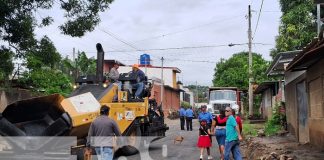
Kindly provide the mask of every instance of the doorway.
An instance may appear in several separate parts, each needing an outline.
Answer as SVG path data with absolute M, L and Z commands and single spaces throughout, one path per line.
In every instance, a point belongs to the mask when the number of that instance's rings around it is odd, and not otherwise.
M 310 142 L 309 141 L 309 134 L 308 115 L 308 110 L 309 112 L 308 105 L 308 98 L 306 90 L 306 83 L 307 82 L 303 81 L 299 83 L 298 83 L 296 87 L 297 93 L 297 98 L 298 116 L 298 125 L 299 123 L 298 136 L 299 142 L 304 143 Z

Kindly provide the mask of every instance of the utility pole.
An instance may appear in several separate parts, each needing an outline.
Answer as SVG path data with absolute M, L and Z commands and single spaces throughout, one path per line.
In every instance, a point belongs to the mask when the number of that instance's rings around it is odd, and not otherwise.
M 145 57 L 145 63 L 144 61 L 145 65 L 145 74 L 147 77 L 147 57 Z
M 73 59 L 72 63 L 73 61 L 75 65 L 75 68 L 73 72 L 74 76 L 74 80 L 75 82 L 77 78 L 76 74 L 77 76 L 77 69 L 76 65 L 77 66 L 76 62 L 77 64 L 75 57 L 75 48 L 73 48 Z
M 318 36 L 319 36 L 321 28 L 322 23 L 321 20 L 321 7 L 320 9 L 321 5 L 320 3 L 318 4 L 317 5 L 317 32 Z
M 163 67 L 164 62 L 164 58 L 162 56 L 161 61 L 162 62 L 161 65 L 162 63 L 161 67 L 162 65 L 161 70 L 161 106 L 163 102 L 163 98 L 164 94 L 163 96 L 164 92 L 164 82 L 163 73 L 163 69 L 164 65 Z
M 78 78 L 80 74 L 80 71 L 82 71 L 78 69 L 79 63 L 80 62 L 76 61 L 76 66 L 77 72 L 76 76 L 77 75 L 76 77 Z M 77 55 L 78 56 L 76 56 L 79 61 L 80 54 L 80 52 L 78 49 Z
M 252 79 L 253 81 L 252 74 L 252 39 L 251 22 L 251 7 L 249 4 L 248 9 L 248 22 L 249 20 L 248 29 L 248 37 L 249 41 L 248 45 L 249 49 L 249 65 L 248 70 L 249 68 L 248 72 L 249 76 L 249 91 L 248 89 L 249 97 L 249 115 L 252 116 L 253 114 L 253 96 Z
M 196 103 L 200 102 L 199 101 L 198 87 L 197 80 L 196 82 Z

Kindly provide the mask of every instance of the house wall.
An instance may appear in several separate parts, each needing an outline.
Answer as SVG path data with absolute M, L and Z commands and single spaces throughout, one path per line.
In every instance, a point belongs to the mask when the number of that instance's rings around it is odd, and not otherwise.
M 296 85 L 303 80 L 307 79 L 306 78 L 306 72 L 289 72 L 289 71 L 285 73 L 285 77 L 286 83 L 285 90 L 286 110 L 287 119 L 288 131 L 298 139 L 299 134 L 298 133 L 298 113 L 297 102 Z
M 7 106 L 8 105 L 16 101 L 17 101 L 34 97 L 38 95 L 27 90 L 21 89 L 13 89 L 9 91 L 0 90 L 0 113 L 4 111 L 4 110 Z
M 176 111 L 180 109 L 180 92 L 176 90 L 164 87 L 163 100 L 163 110 L 165 115 L 168 116 L 170 110 L 174 110 Z M 161 102 L 161 85 L 154 84 L 151 93 L 151 97 L 149 98 L 155 98 L 158 104 L 162 103 Z
M 267 119 L 271 117 L 272 115 L 272 91 L 269 87 L 269 89 L 265 90 L 262 95 L 262 100 L 263 114 L 263 118 Z
M 324 93 L 324 59 L 321 60 L 307 70 L 307 85 L 309 92 L 308 91 L 309 101 L 309 127 L 310 143 L 316 146 L 323 148 L 324 146 Z
M 179 88 L 185 91 L 184 92 L 180 92 L 180 101 L 185 101 L 189 103 L 190 103 L 191 106 L 194 106 L 194 96 L 193 92 L 192 92 L 187 88 Z M 188 96 L 185 96 L 186 95 Z

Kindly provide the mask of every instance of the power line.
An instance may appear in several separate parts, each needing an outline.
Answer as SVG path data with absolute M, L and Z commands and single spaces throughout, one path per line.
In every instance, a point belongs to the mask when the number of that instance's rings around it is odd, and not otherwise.
M 254 32 L 252 39 L 253 40 L 255 36 L 258 26 L 260 17 L 262 11 L 264 0 L 262 0 L 261 5 L 259 12 L 256 26 Z
M 235 15 L 237 16 L 230 17 L 215 21 L 203 24 L 202 24 L 195 26 L 190 27 L 185 29 L 176 31 L 163 34 L 155 36 L 154 36 L 140 40 L 134 42 L 132 43 L 136 43 L 148 40 L 161 38 L 164 37 L 180 33 L 192 30 L 206 26 L 216 23 L 223 22 L 229 20 L 233 20 L 233 19 L 241 17 L 241 15 Z
M 113 38 L 117 40 L 130 47 L 134 49 L 138 50 L 136 47 L 131 44 L 120 38 L 116 35 L 108 31 L 102 29 L 98 27 L 100 31 L 101 31 L 107 34 Z
M 201 60 L 193 60 L 179 59 L 164 59 L 167 60 L 175 61 L 190 62 L 205 63 L 218 63 L 215 61 Z
M 196 46 L 179 47 L 163 48 L 159 48 L 145 49 L 127 50 L 116 50 L 106 51 L 112 53 L 119 52 L 117 53 L 128 52 L 137 52 L 154 51 L 160 51 L 177 50 L 193 49 L 210 48 L 224 47 L 226 46 L 230 47 L 238 45 L 246 45 L 249 43 L 240 43 L 236 44 L 230 43 L 231 44 L 214 45 Z M 274 44 L 260 43 L 252 43 L 255 45 L 272 45 Z M 97 52 L 91 51 L 85 51 L 83 52 L 90 53 L 95 53 Z

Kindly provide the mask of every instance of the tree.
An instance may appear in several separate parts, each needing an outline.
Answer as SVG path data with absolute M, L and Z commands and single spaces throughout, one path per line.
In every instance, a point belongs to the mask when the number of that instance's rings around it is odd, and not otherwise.
M 300 49 L 307 44 L 316 36 L 316 32 L 314 10 L 314 5 L 312 0 L 280 0 L 281 10 L 283 14 L 281 18 L 281 22 L 279 28 L 279 34 L 276 38 L 276 48 L 272 49 L 270 55 L 274 58 L 280 52 L 282 52 Z
M 242 52 L 235 54 L 230 58 L 228 60 L 222 59 L 216 64 L 214 77 L 213 81 L 213 85 L 217 87 L 237 87 L 241 89 L 247 89 L 248 87 L 248 53 L 246 52 Z M 253 54 L 253 78 L 256 83 L 261 82 L 267 79 L 265 72 L 269 66 L 269 62 L 263 59 L 262 55 L 254 53 Z
M 87 57 L 85 52 L 81 52 L 75 60 L 71 60 L 67 57 L 64 58 L 61 63 L 64 69 L 62 70 L 63 72 L 68 74 L 72 73 L 74 78 L 76 78 L 80 75 L 87 75 L 96 74 L 96 59 L 92 58 L 93 57 L 89 58 Z
M 85 52 L 81 52 L 78 57 L 77 61 L 77 65 L 78 65 L 81 75 L 97 74 L 96 73 L 96 59 L 92 58 L 89 58 L 87 57 Z
M 9 76 L 12 72 L 14 68 L 14 63 L 13 65 L 12 61 L 14 54 L 11 50 L 1 47 L 0 50 L 0 80 L 6 80 L 4 81 L 8 80 Z
M 61 9 L 65 12 L 64 16 L 67 20 L 59 26 L 63 34 L 70 35 L 73 37 L 81 37 L 87 32 L 93 31 L 95 26 L 99 24 L 100 20 L 99 16 L 99 12 L 102 12 L 109 8 L 109 4 L 114 0 L 13 0 L 2 0 L 0 3 L 1 12 L 0 13 L 0 39 L 4 41 L 8 42 L 8 46 L 15 49 L 17 53 L 16 56 L 20 57 L 25 55 L 25 53 L 35 46 L 37 42 L 34 35 L 35 27 L 41 27 L 49 25 L 53 22 L 53 18 L 48 16 L 43 18 L 41 22 L 37 22 L 35 16 L 38 12 L 38 10 L 49 10 L 53 8 L 54 4 L 59 5 Z M 8 49 L 8 47 L 2 46 L 2 48 Z
M 28 52 L 26 57 L 27 61 L 27 68 L 32 69 L 36 69 L 40 68 L 44 66 L 49 67 L 53 69 L 56 67 L 57 68 L 61 60 L 61 56 L 57 51 L 52 41 L 46 36 L 44 36 L 40 41 L 39 43 L 33 51 Z
M 58 93 L 67 96 L 72 90 L 72 85 L 70 79 L 67 75 L 62 73 L 61 71 L 47 67 L 43 67 L 41 68 L 32 70 L 32 71 L 23 73 L 23 78 L 19 79 L 20 84 L 24 85 L 26 87 L 32 88 L 36 91 L 41 91 L 47 93 L 45 94 L 49 94 Z
M 2 0 L 0 3 L 0 40 L 8 43 L 6 44 L 0 45 L 0 53 L 7 53 L 6 56 L 2 54 L 1 57 L 6 58 L 0 60 L 7 61 L 12 61 L 12 56 L 8 54 L 9 52 L 13 54 L 14 57 L 24 58 L 29 53 L 34 52 L 38 42 L 35 38 L 34 32 L 36 27 L 42 27 L 50 25 L 53 21 L 53 18 L 45 15 L 40 22 L 36 20 L 35 15 L 40 14 L 37 10 L 49 10 L 53 8 L 54 4 L 59 6 L 65 12 L 64 16 L 66 19 L 65 23 L 59 26 L 63 34 L 69 35 L 73 37 L 82 37 L 87 32 L 93 31 L 100 21 L 99 12 L 103 12 L 109 8 L 109 4 L 113 2 L 113 0 Z M 34 57 L 29 57 L 30 63 L 34 63 L 34 67 L 39 66 L 40 60 Z M 10 67 L 5 71 L 1 70 L 1 76 L 6 76 L 11 74 L 13 67 L 10 71 Z

